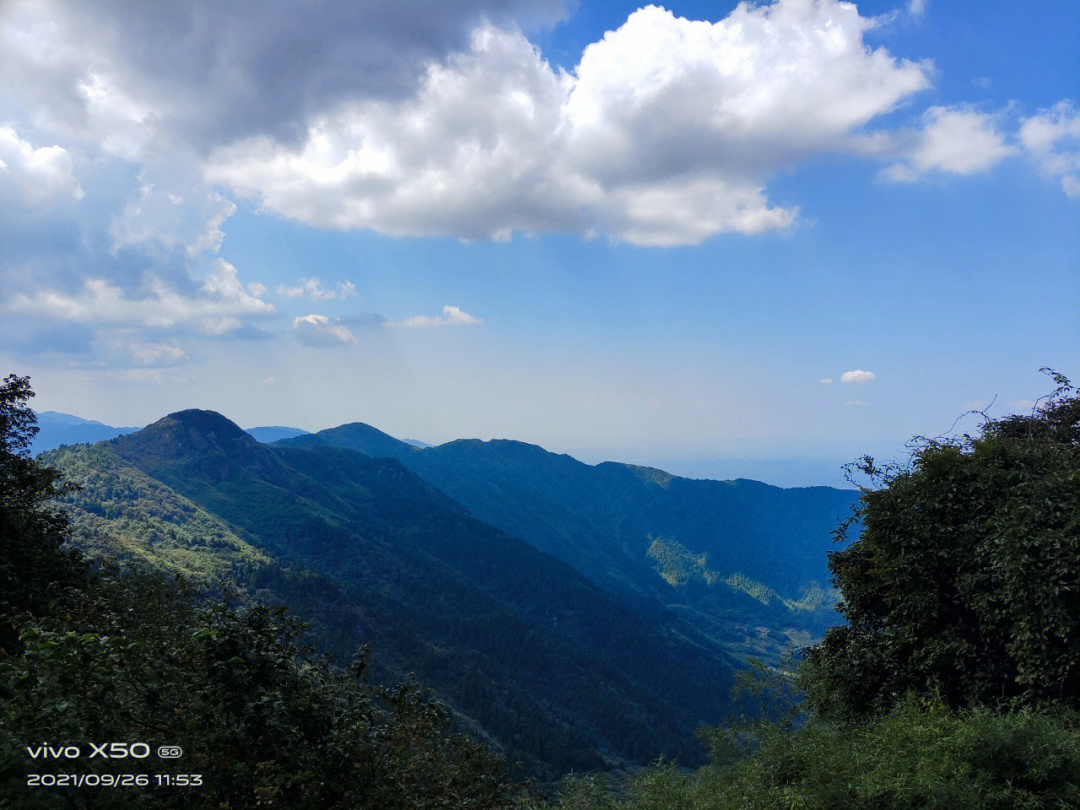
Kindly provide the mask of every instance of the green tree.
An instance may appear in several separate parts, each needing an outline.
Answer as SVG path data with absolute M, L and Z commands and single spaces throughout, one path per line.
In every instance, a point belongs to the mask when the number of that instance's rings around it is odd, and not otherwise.
M 916 441 L 910 463 L 901 468 L 880 468 L 868 457 L 857 467 L 871 477 L 853 519 L 861 523 L 861 537 L 844 550 L 830 554 L 830 567 L 842 596 L 846 625 L 829 629 L 821 644 L 807 651 L 803 680 L 811 705 L 820 713 L 859 718 L 890 708 L 906 693 L 935 694 L 954 708 L 1019 699 L 1028 703 L 1080 705 L 1080 398 L 1064 377 L 1050 372 L 1058 388 L 1030 414 L 986 420 L 976 436 Z M 838 532 L 842 540 L 851 523 Z
M 9 374 L 0 385 L 0 654 L 13 648 L 17 635 L 16 626 L 21 616 L 42 614 L 50 610 L 64 594 L 84 581 L 85 569 L 76 555 L 62 550 L 67 534 L 67 522 L 64 515 L 51 507 L 53 500 L 68 490 L 61 483 L 57 472 L 38 464 L 30 456 L 30 445 L 37 431 L 35 414 L 27 404 L 33 395 L 28 378 Z
M 503 804 L 507 792 L 500 758 L 479 741 L 454 732 L 449 713 L 411 682 L 386 690 L 365 678 L 366 650 L 346 672 L 299 644 L 306 627 L 282 608 L 209 600 L 186 584 L 135 569 L 118 570 L 104 561 L 96 575 L 65 546 L 68 525 L 50 502 L 65 491 L 56 473 L 28 456 L 35 428 L 29 380 L 11 375 L 0 389 L 0 603 L 4 644 L 0 652 L 0 808 L 312 808 L 491 810 Z M 183 746 L 183 759 L 162 762 L 123 760 L 116 769 L 101 761 L 45 762 L 28 758 L 27 747 L 47 742 L 89 749 L 89 743 L 120 742 Z M 164 789 L 155 784 L 121 789 L 28 786 L 27 773 L 146 773 L 199 774 L 201 786 Z

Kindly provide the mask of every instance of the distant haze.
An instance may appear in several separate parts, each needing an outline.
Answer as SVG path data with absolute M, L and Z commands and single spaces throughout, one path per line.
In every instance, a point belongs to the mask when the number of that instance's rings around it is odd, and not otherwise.
M 720 480 L 744 478 L 782 487 L 828 486 L 845 488 L 851 486 L 845 479 L 842 467 L 855 457 L 839 459 L 796 457 L 791 458 L 775 457 L 724 457 L 718 458 L 652 455 L 630 452 L 625 454 L 584 451 L 567 453 L 589 464 L 614 461 L 652 466 L 681 477 Z M 37 413 L 39 433 L 32 446 L 35 455 L 65 444 L 93 443 L 136 431 L 139 427 L 114 427 L 66 413 L 47 411 Z M 283 426 L 260 426 L 244 429 L 259 442 L 266 443 L 309 434 L 305 429 Z M 402 439 L 405 443 L 421 448 L 434 446 L 418 439 Z M 554 448 L 545 448 L 557 452 L 565 452 Z

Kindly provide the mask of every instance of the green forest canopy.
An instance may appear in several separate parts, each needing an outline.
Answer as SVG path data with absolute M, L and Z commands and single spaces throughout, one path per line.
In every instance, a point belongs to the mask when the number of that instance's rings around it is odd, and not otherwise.
M 871 476 L 857 511 L 863 535 L 830 560 L 849 624 L 830 630 L 822 644 L 808 651 L 798 682 L 806 690 L 808 715 L 795 724 L 745 724 L 703 734 L 713 750 L 713 763 L 689 774 L 664 763 L 614 785 L 602 775 L 569 777 L 549 798 L 507 788 L 496 757 L 481 743 L 452 733 L 443 712 L 410 685 L 383 691 L 365 683 L 363 657 L 344 673 L 295 644 L 300 627 L 284 611 L 208 604 L 180 584 L 130 572 L 93 575 L 77 555 L 62 548 L 68 527 L 48 506 L 64 490 L 54 474 L 25 456 L 33 418 L 26 416 L 29 381 L 9 375 L 0 391 L 0 583 L 4 588 L 0 612 L 0 794 L 8 807 L 87 806 L 85 795 L 25 792 L 25 740 L 137 735 L 153 742 L 198 739 L 189 762 L 209 769 L 206 787 L 196 795 L 162 792 L 94 794 L 94 806 L 472 807 L 649 808 L 1041 808 L 1080 806 L 1080 564 L 1080 396 L 1057 374 L 1057 389 L 1032 414 L 985 421 L 977 436 L 919 441 L 908 466 L 879 469 L 867 458 L 860 468 Z

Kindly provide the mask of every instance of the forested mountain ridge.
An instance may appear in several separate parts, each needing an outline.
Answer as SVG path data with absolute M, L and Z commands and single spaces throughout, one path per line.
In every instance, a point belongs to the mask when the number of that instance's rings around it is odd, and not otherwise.
M 314 610 L 317 631 L 339 649 L 369 641 L 386 674 L 412 671 L 494 739 L 511 761 L 522 760 L 534 772 L 548 774 L 621 762 L 646 762 L 664 754 L 688 763 L 701 754 L 691 732 L 702 722 L 717 722 L 728 708 L 733 665 L 719 646 L 655 603 L 649 616 L 622 603 L 555 558 L 483 522 L 396 461 L 329 446 L 309 448 L 261 445 L 224 417 L 204 410 L 175 413 L 139 432 L 91 447 L 69 447 L 43 457 L 85 488 L 70 498 L 71 515 L 80 542 L 179 570 L 221 574 L 261 596 L 292 603 L 302 617 Z M 121 490 L 136 481 L 146 497 L 134 506 Z M 195 522 L 207 532 L 185 532 Z
M 807 643 L 837 621 L 826 562 L 833 529 L 849 514 L 858 493 L 825 487 L 783 489 L 744 479 L 720 481 L 686 479 L 655 469 L 611 462 L 592 465 L 518 441 L 458 440 L 424 450 L 401 442 L 366 424 L 354 423 L 275 443 L 282 447 L 336 446 L 396 459 L 483 520 L 554 555 L 627 603 L 645 606 L 657 600 L 738 654 L 778 655 L 795 641 Z M 709 579 L 673 577 L 651 551 L 657 542 L 703 559 L 716 576 Z
M 36 455 L 67 445 L 94 443 L 138 431 L 141 427 L 115 427 L 69 414 L 52 411 L 36 412 L 38 432 L 32 440 L 31 445 L 32 453 Z M 283 426 L 257 426 L 245 430 L 259 442 L 266 443 L 308 434 L 305 430 Z
M 345 669 L 334 668 L 302 646 L 299 626 L 282 611 L 257 605 L 306 575 L 332 599 L 337 581 L 258 548 L 256 533 L 235 526 L 113 453 L 121 443 L 66 448 L 46 456 L 85 488 L 77 494 L 62 482 L 58 470 L 29 458 L 28 380 L 11 375 L 0 390 L 0 580 L 0 804 L 13 807 L 129 807 L 134 794 L 100 789 L 47 791 L 28 741 L 52 739 L 61 727 L 72 739 L 121 739 L 137 727 L 149 746 L 183 742 L 186 769 L 198 769 L 206 806 L 368 807 L 389 810 L 409 806 L 466 810 L 829 807 L 935 808 L 1074 807 L 1080 799 L 1080 681 L 1076 678 L 1077 627 L 1080 401 L 1066 379 L 1054 374 L 1058 387 L 1032 414 L 985 421 L 976 436 L 917 441 L 909 464 L 881 469 L 866 457 L 860 467 L 873 484 L 860 490 L 861 536 L 829 560 L 849 623 L 831 629 L 795 670 L 758 665 L 740 681 L 749 699 L 723 725 L 699 730 L 711 762 L 692 773 L 668 760 L 655 767 L 567 777 L 557 786 L 509 785 L 500 758 L 473 736 L 456 734 L 443 709 L 424 698 L 413 682 L 386 689 L 367 679 L 370 659 L 364 651 Z M 287 480 L 220 415 L 194 412 L 164 419 L 157 440 L 122 448 L 134 464 L 233 484 L 241 499 L 256 493 L 260 479 Z M 414 506 L 439 514 L 448 501 L 424 507 L 428 486 L 371 457 L 365 469 L 388 472 L 386 482 L 347 470 L 365 457 L 338 447 L 293 452 L 308 465 L 290 484 L 321 471 L 335 497 L 354 485 L 367 519 L 392 532 L 397 517 L 377 506 L 382 497 L 399 491 Z M 648 552 L 669 584 L 711 587 L 723 579 L 704 554 L 656 537 Z M 490 692 L 492 657 L 473 647 L 468 678 L 491 707 L 510 711 L 519 733 L 532 731 L 512 681 Z M 401 630 L 339 588 L 347 624 L 364 640 L 369 627 L 392 631 L 372 641 L 401 658 Z M 201 586 L 223 578 L 248 587 L 245 603 L 213 598 Z M 71 525 L 52 505 L 65 497 L 80 534 L 74 543 L 102 563 L 99 572 L 70 550 Z M 144 792 L 147 806 L 191 807 L 191 793 Z M 743 592 L 766 605 L 785 600 L 762 585 L 732 577 Z M 584 662 L 594 681 L 610 674 L 600 655 Z M 261 570 L 269 575 L 256 592 L 242 574 Z M 104 565 L 140 555 L 152 567 Z M 194 589 L 159 572 L 183 569 Z M 542 661 L 558 648 L 534 636 Z M 579 741 L 579 728 L 564 728 L 560 743 Z M 486 735 L 510 756 L 524 749 Z M 400 546 L 423 547 L 423 539 L 398 536 Z M 597 735 L 576 752 L 588 755 Z M 443 533 L 461 542 L 448 521 Z

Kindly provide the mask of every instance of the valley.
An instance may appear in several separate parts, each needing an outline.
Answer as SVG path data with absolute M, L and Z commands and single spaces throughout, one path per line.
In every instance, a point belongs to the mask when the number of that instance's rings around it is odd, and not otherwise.
M 850 506 L 854 493 L 824 488 L 784 490 L 750 482 L 693 481 L 623 464 L 588 465 L 518 442 L 463 441 L 423 448 L 359 424 L 263 444 L 224 417 L 210 411 L 182 411 L 129 434 L 92 445 L 69 445 L 41 456 L 81 489 L 65 498 L 76 544 L 102 565 L 118 560 L 181 576 L 210 593 L 233 589 L 247 601 L 289 605 L 309 626 L 310 642 L 345 663 L 362 645 L 370 645 L 372 677 L 389 684 L 412 674 L 455 712 L 459 724 L 493 743 L 509 761 L 537 775 L 645 764 L 662 756 L 693 765 L 705 754 L 690 732 L 700 725 L 720 723 L 732 710 L 730 685 L 749 654 L 775 660 L 839 620 L 822 585 L 829 530 Z

